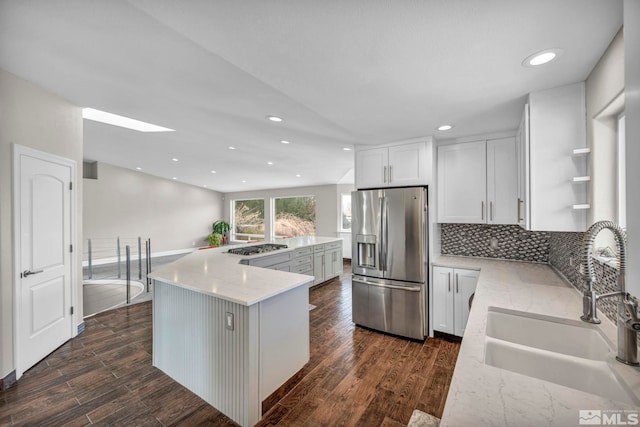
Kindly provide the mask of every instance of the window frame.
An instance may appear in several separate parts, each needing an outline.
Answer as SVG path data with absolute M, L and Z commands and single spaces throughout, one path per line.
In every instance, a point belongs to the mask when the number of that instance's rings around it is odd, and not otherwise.
M 288 238 L 288 236 L 276 236 L 276 200 L 279 199 L 304 198 L 313 198 L 314 202 L 314 235 L 316 235 L 317 227 L 317 196 L 314 194 L 304 194 L 302 195 L 294 195 L 272 196 L 270 199 L 270 213 L 271 219 L 270 223 L 271 231 L 271 238 L 274 240 L 280 240 Z
M 345 233 L 351 233 L 352 228 L 351 227 L 347 229 L 343 227 L 344 200 L 343 199 L 344 196 L 349 196 L 349 208 L 351 211 L 351 196 L 352 198 L 351 192 L 344 192 L 340 194 L 340 209 L 338 213 L 339 218 L 338 219 L 339 224 L 340 228 L 340 232 Z M 351 226 L 352 222 L 350 222 Z
M 235 205 L 237 201 L 242 201 L 263 200 L 263 223 L 266 227 L 266 221 L 267 205 L 265 197 L 256 197 L 254 198 L 239 198 L 230 200 L 230 215 L 231 231 L 230 240 L 241 241 L 245 242 L 260 241 L 265 239 L 265 234 L 259 235 L 261 234 L 240 233 L 236 233 L 236 228 L 235 213 L 236 209 Z M 247 236 L 247 240 L 237 239 L 236 236 Z
M 616 184 L 617 196 L 616 206 L 617 214 L 617 223 L 625 230 L 627 225 L 626 216 L 626 133 L 626 116 L 623 110 L 617 117 L 617 186 Z

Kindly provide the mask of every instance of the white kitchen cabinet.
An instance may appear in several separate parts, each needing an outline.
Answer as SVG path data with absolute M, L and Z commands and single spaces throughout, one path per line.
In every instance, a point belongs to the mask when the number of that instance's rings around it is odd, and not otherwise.
M 427 176 L 428 170 L 427 164 L 426 147 L 425 142 L 408 143 L 357 151 L 355 155 L 356 173 L 355 183 L 357 189 L 424 185 L 428 184 Z
M 500 139 L 488 140 L 486 148 L 487 174 L 487 202 L 488 206 L 487 219 L 487 224 L 518 224 L 517 214 L 518 192 L 518 166 L 516 152 L 516 142 L 514 137 Z
M 574 150 L 586 149 L 586 113 L 584 83 L 577 83 L 530 94 L 519 131 L 520 188 L 519 193 L 521 209 L 520 224 L 527 229 L 537 231 L 582 232 L 586 230 L 587 219 L 586 210 L 577 208 L 588 206 L 588 184 L 584 181 L 574 181 L 574 177 L 587 177 L 587 161 L 585 155 L 574 155 Z
M 321 245 L 314 245 L 313 264 L 313 274 L 315 278 L 313 284 L 314 285 L 324 282 L 338 276 L 343 273 L 342 250 L 342 240 Z
M 517 224 L 517 183 L 518 173 L 515 137 L 448 145 L 438 147 L 438 222 L 452 223 Z
M 481 141 L 440 146 L 438 150 L 437 168 L 438 184 L 437 196 L 438 200 L 438 222 L 453 223 L 486 223 L 486 141 Z
M 325 281 L 325 258 L 324 245 L 315 245 L 314 249 L 314 253 L 313 272 L 314 278 L 313 285 L 316 285 Z
M 518 185 L 517 208 L 517 221 L 520 226 L 528 230 L 530 229 L 529 204 L 530 197 L 529 192 L 530 186 L 529 182 L 530 178 L 529 141 L 529 105 L 526 103 L 522 116 L 516 136 L 516 146 L 518 165 Z
M 325 280 L 335 277 L 339 276 L 343 271 L 342 246 L 342 242 L 333 242 L 325 244 Z
M 465 331 L 470 309 L 471 296 L 475 293 L 479 271 L 447 267 L 433 266 L 433 320 L 434 324 L 433 329 L 442 332 L 462 337 Z

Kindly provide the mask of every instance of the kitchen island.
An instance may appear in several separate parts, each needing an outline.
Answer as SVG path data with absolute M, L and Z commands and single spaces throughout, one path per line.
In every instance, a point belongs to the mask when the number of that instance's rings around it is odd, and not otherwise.
M 626 414 L 638 414 L 640 394 L 640 368 L 624 365 L 614 360 L 615 352 L 606 356 L 606 362 L 628 393 L 623 399 L 602 395 L 607 393 L 604 383 L 595 381 L 595 389 L 600 395 L 560 385 L 562 374 L 554 374 L 547 380 L 492 366 L 487 360 L 486 345 L 493 340 L 487 333 L 490 313 L 518 313 L 535 318 L 549 317 L 555 319 L 558 325 L 572 325 L 599 330 L 614 350 L 616 341 L 616 326 L 602 314 L 602 325 L 590 325 L 578 320 L 582 314 L 582 295 L 557 274 L 549 265 L 466 257 L 440 256 L 432 265 L 480 270 L 476 291 L 449 390 L 440 426 L 562 426 L 579 425 L 580 410 L 608 411 L 608 416 L 621 416 L 623 420 Z M 587 361 L 577 377 L 589 380 L 588 367 L 601 362 Z M 517 361 L 524 367 L 532 367 L 522 355 Z M 545 373 L 553 372 L 551 366 L 537 366 Z M 518 332 L 523 336 L 531 335 L 532 331 L 524 328 Z
M 242 263 L 264 255 L 244 256 L 226 253 L 231 246 L 196 251 L 150 274 L 154 282 L 153 319 L 153 364 L 174 379 L 233 420 L 244 426 L 254 425 L 262 417 L 261 402 L 304 366 L 309 361 L 309 337 L 308 288 L 314 280 L 313 276 L 246 265 Z M 322 245 L 341 240 L 336 238 L 307 237 L 277 241 L 290 247 L 276 252 L 281 254 L 311 245 Z

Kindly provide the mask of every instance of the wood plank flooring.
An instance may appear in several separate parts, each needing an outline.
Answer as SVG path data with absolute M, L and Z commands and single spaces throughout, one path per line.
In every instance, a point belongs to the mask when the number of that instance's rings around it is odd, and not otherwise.
M 345 272 L 341 277 L 310 291 L 310 302 L 318 307 L 310 312 L 311 361 L 290 381 L 263 402 L 264 416 L 258 426 L 406 426 L 414 408 L 441 417 L 460 344 L 442 339 L 429 339 L 422 343 L 382 334 L 355 326 L 351 321 L 351 297 L 350 264 L 345 264 Z M 103 313 L 87 319 L 85 332 L 64 345 L 24 374 L 15 387 L 0 393 L 0 425 L 122 425 L 149 426 L 237 425 L 228 418 L 151 365 L 152 338 L 151 304 L 148 302 Z

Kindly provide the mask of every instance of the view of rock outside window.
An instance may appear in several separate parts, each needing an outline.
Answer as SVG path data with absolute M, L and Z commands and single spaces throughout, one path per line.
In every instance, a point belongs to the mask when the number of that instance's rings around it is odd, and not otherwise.
M 275 226 L 274 235 L 277 237 L 291 237 L 311 235 L 315 235 L 315 196 L 303 196 L 297 197 L 275 198 Z
M 264 199 L 255 199 L 251 200 L 234 200 L 234 223 L 233 228 L 235 240 L 262 240 L 264 237 L 264 205 L 265 207 Z
M 345 193 L 341 195 L 341 230 L 351 230 L 351 193 Z

